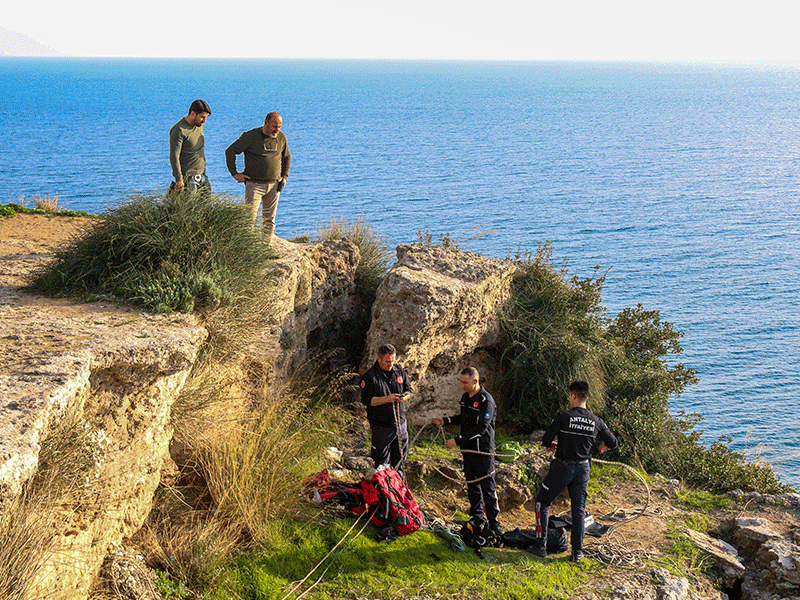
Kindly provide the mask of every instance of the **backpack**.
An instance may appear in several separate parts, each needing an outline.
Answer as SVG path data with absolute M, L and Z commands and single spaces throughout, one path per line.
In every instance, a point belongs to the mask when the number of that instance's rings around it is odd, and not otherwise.
M 416 501 L 397 471 L 387 467 L 377 469 L 370 480 L 364 479 L 361 484 L 364 502 L 371 507 L 376 507 L 370 523 L 379 528 L 378 539 L 389 539 L 414 532 L 424 524 L 424 517 Z

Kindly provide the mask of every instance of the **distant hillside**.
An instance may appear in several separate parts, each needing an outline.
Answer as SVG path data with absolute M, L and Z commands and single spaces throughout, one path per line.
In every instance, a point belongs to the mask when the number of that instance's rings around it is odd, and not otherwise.
M 22 33 L 0 26 L 0 57 L 5 56 L 60 56 L 63 54 L 51 47 L 36 41 Z

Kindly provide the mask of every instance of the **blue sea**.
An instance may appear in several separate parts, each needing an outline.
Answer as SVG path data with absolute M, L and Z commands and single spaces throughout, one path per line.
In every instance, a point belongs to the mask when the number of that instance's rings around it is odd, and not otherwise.
M 603 299 L 610 315 L 641 302 L 684 333 L 682 362 L 696 369 L 701 382 L 672 402 L 673 409 L 702 413 L 704 441 L 730 436 L 733 448 L 775 464 L 786 482 L 800 487 L 800 410 L 800 185 L 800 68 L 775 65 L 247 60 L 0 59 L 0 202 L 31 202 L 34 197 L 58 195 L 62 207 L 97 213 L 135 191 L 165 190 L 169 183 L 168 132 L 196 97 L 206 99 L 213 111 L 205 127 L 208 173 L 215 191 L 241 196 L 244 190 L 227 173 L 223 150 L 244 131 L 261 125 L 267 111 L 280 110 L 292 154 L 292 170 L 278 210 L 278 236 L 291 238 L 339 216 L 363 217 L 394 244 L 416 242 L 418 232 L 446 233 L 460 241 L 460 247 L 500 258 L 551 239 L 554 256 L 581 277 L 608 270 Z

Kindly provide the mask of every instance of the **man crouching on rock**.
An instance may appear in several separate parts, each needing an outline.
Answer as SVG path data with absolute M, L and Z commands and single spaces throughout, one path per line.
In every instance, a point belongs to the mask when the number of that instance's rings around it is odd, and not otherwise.
M 383 464 L 388 464 L 403 476 L 403 464 L 408 448 L 408 436 L 406 418 L 406 403 L 413 393 L 408 376 L 401 366 L 395 364 L 396 350 L 390 343 L 379 347 L 376 363 L 361 377 L 361 401 L 366 407 L 368 420 L 371 430 L 371 455 L 376 468 Z
M 571 409 L 562 411 L 557 414 L 542 438 L 542 445 L 555 451 L 555 457 L 536 497 L 536 526 L 537 536 L 535 553 L 543 558 L 547 556 L 546 542 L 550 506 L 566 487 L 569 493 L 572 517 L 571 530 L 572 559 L 575 563 L 582 561 L 582 545 L 584 536 L 585 508 L 590 471 L 591 452 L 597 437 L 602 441 L 598 449 L 601 454 L 617 446 L 618 441 L 603 421 L 588 410 L 586 406 L 590 386 L 584 381 L 573 381 L 568 387 Z
M 475 520 L 488 521 L 489 529 L 498 537 L 502 535 L 502 529 L 498 520 L 499 506 L 496 490 L 494 458 L 495 448 L 495 430 L 496 404 L 492 396 L 479 385 L 479 374 L 476 368 L 469 367 L 462 370 L 459 379 L 464 393 L 460 400 L 460 413 L 451 417 L 435 418 L 431 421 L 438 427 L 461 424 L 460 435 L 446 441 L 446 448 L 451 449 L 458 445 L 464 452 L 464 475 L 467 481 L 467 493 L 470 504 L 469 513 Z

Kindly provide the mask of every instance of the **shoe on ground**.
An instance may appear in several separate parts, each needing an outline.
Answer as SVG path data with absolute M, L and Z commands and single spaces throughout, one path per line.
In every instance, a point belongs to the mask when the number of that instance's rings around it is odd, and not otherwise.
M 580 552 L 574 552 L 572 555 L 572 562 L 576 563 L 580 563 L 582 561 L 583 557 L 583 553 L 579 551 Z
M 533 547 L 533 554 L 542 558 L 546 558 L 548 554 L 547 553 L 547 549 L 545 543 L 535 543 Z
M 489 525 L 489 529 L 495 536 L 499 538 L 502 537 L 503 533 L 502 527 L 500 523 L 499 522 L 495 522 L 495 523 Z

